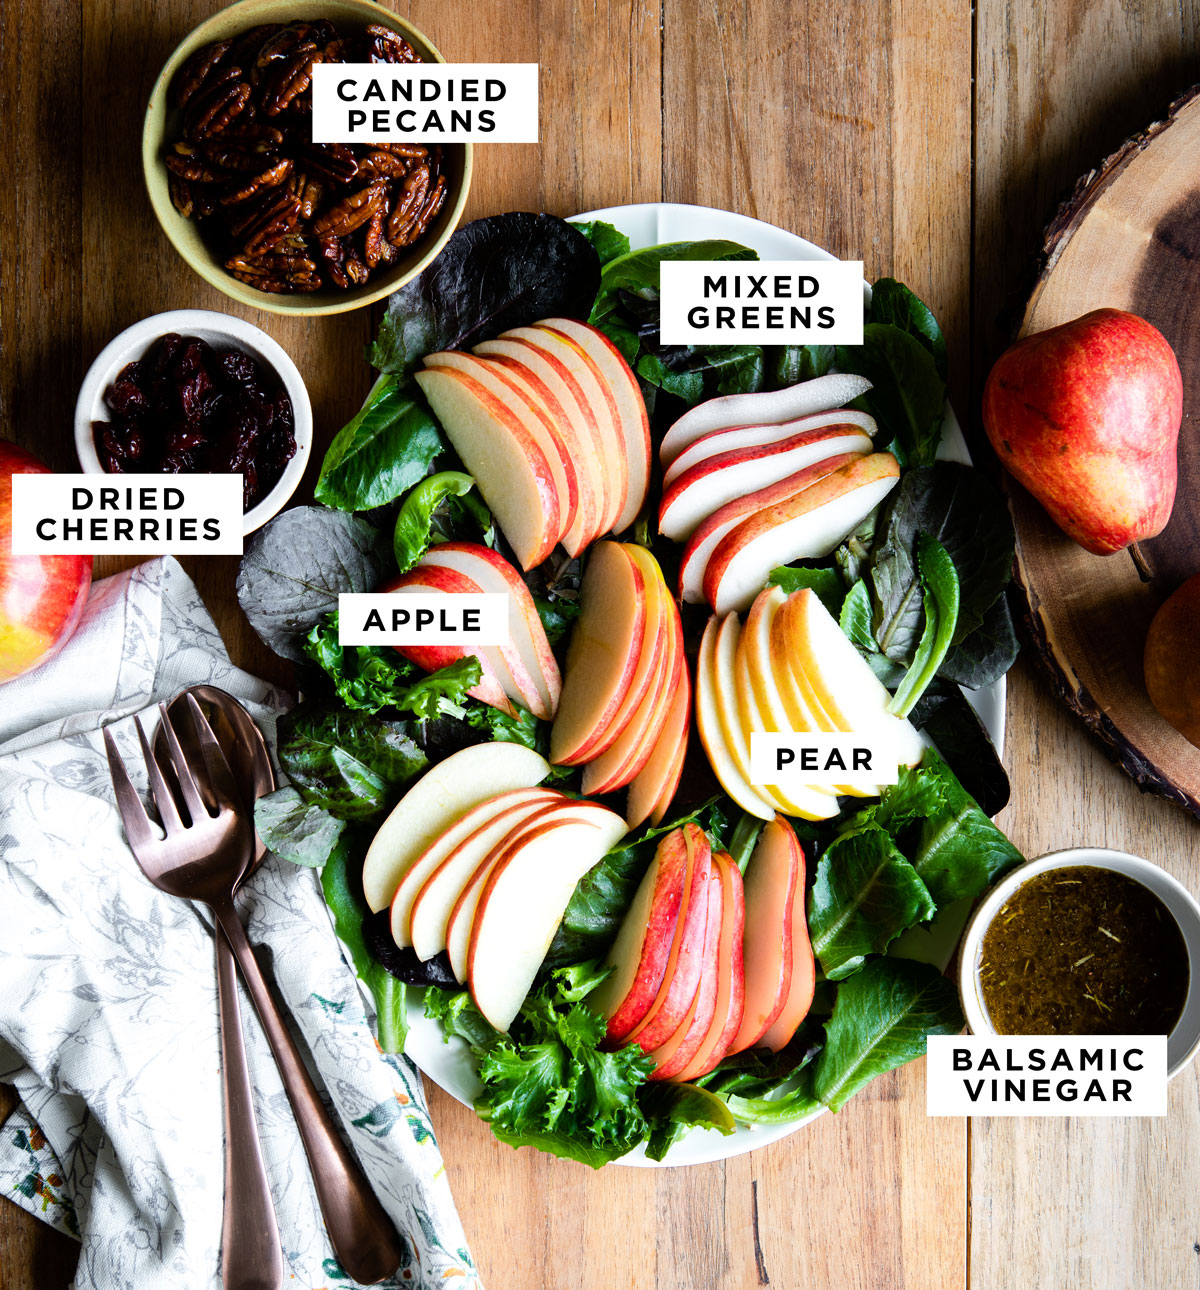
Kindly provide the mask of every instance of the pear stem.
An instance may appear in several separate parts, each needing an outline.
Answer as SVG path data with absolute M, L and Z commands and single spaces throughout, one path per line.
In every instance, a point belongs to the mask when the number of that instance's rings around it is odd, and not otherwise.
M 1154 572 L 1140 548 L 1139 544 L 1135 542 L 1129 546 L 1128 551 L 1137 571 L 1141 581 L 1147 583 L 1153 580 Z

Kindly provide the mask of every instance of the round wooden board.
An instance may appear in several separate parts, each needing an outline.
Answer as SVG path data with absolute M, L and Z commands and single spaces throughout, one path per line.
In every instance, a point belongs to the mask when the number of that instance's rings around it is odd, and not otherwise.
M 1128 553 L 1099 558 L 1083 550 L 1062 534 L 1028 493 L 1010 479 L 1006 483 L 1017 534 L 1017 579 L 1028 597 L 1027 621 L 1040 657 L 1062 698 L 1107 745 L 1118 762 L 1143 790 L 1162 794 L 1200 817 L 1200 751 L 1172 729 L 1150 705 L 1143 680 L 1142 649 L 1149 623 L 1162 600 L 1200 567 L 1200 174 L 1200 89 L 1199 85 L 1173 104 L 1167 117 L 1130 140 L 1080 182 L 1047 231 L 1043 267 L 1023 318 L 1021 334 L 1045 330 L 1102 306 L 1120 307 L 1145 317 L 1163 332 L 1179 358 L 1184 380 L 1184 415 L 1179 447 L 1179 489 L 1171 520 L 1161 536 L 1138 545 L 1152 578 L 1144 582 Z M 1196 667 L 1200 667 L 1200 639 L 1195 644 Z

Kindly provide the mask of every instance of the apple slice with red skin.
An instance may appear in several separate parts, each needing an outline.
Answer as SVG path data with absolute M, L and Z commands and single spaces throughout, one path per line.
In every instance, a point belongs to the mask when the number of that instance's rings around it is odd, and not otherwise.
M 569 318 L 550 318 L 536 324 L 536 328 L 557 333 L 590 357 L 613 393 L 616 402 L 628 473 L 627 494 L 624 505 L 613 524 L 614 531 L 621 533 L 632 524 L 644 504 L 650 486 L 651 447 L 648 415 L 637 379 L 622 354 L 602 331 L 586 323 Z
M 627 826 L 631 831 L 648 818 L 655 825 L 663 818 L 677 788 L 686 756 L 690 713 L 691 687 L 686 661 L 682 662 L 678 683 L 674 688 L 669 707 L 648 759 L 629 786 L 625 813 Z
M 571 421 L 580 456 L 581 473 L 587 476 L 596 501 L 592 530 L 583 535 L 583 545 L 587 545 L 607 530 L 606 518 L 611 511 L 618 512 L 623 503 L 623 473 L 611 470 L 608 444 L 593 403 L 571 366 L 552 350 L 509 335 L 484 342 L 474 348 L 474 353 L 486 356 L 512 371 L 525 370 L 539 378 L 553 393 Z M 619 502 L 613 495 L 618 486 L 622 493 Z
M 639 719 L 650 716 L 645 709 L 647 699 L 652 700 L 665 678 L 664 661 L 672 642 L 672 616 L 678 620 L 678 613 L 657 562 L 651 553 L 636 544 L 623 544 L 622 549 L 640 571 L 646 602 L 642 639 L 634 671 L 616 709 L 603 720 L 586 742 L 573 753 L 572 764 L 592 763 L 610 752 L 615 744 L 624 739 L 627 752 L 630 743 L 626 736 L 637 736 L 632 727 Z M 606 777 L 621 762 L 610 757 L 604 770 L 591 772 L 591 782 Z M 583 792 L 589 796 L 592 790 L 585 786 Z
M 507 792 L 488 799 L 469 810 L 432 841 L 410 864 L 398 885 L 390 906 L 390 924 L 394 942 L 401 948 L 412 946 L 412 913 L 414 904 L 430 878 L 457 848 L 477 835 L 498 829 L 496 841 L 512 832 L 515 826 L 530 812 L 558 800 L 571 800 L 551 790 L 532 788 Z
M 517 380 L 502 365 L 485 357 L 458 351 L 444 351 L 426 356 L 423 362 L 426 370 L 457 370 L 482 384 L 520 420 L 540 443 L 553 474 L 560 501 L 560 524 L 559 541 L 574 526 L 580 503 L 577 464 L 564 435 L 563 421 L 557 421 L 547 412 L 544 402 L 528 393 L 528 385 Z
M 492 675 L 498 680 L 506 696 L 538 715 L 545 707 L 536 677 L 529 672 L 520 653 L 512 644 L 480 645 L 473 650 L 457 646 L 392 646 L 404 656 L 422 667 L 421 657 L 432 651 L 454 650 L 460 658 L 472 655 L 479 660 L 485 676 Z M 479 594 L 482 590 L 478 583 L 455 569 L 434 564 L 420 563 L 411 570 L 391 580 L 383 590 L 396 594 Z M 513 712 L 509 704 L 506 711 Z
M 571 800 L 552 790 L 531 790 L 521 795 L 521 801 L 515 793 L 502 815 L 493 817 L 447 851 L 431 871 L 427 870 L 424 880 L 412 901 L 408 921 L 408 941 L 423 961 L 447 948 L 447 932 L 450 916 L 461 894 L 496 845 L 555 806 Z
M 792 906 L 792 920 L 790 937 L 792 958 L 790 983 L 784 1005 L 769 1028 L 760 1037 L 757 1044 L 777 1052 L 787 1045 L 810 1010 L 815 992 L 815 963 L 807 922 L 805 891 L 805 857 L 802 845 L 792 832 L 791 843 L 799 854 L 796 863 L 798 868 L 797 893 Z
M 723 1060 L 742 1023 L 745 996 L 743 947 L 745 914 L 743 880 L 740 870 L 727 853 L 713 853 L 713 868 L 722 883 L 722 922 L 717 952 L 718 984 L 713 1018 L 708 1031 L 688 1064 L 673 1077 L 678 1081 L 687 1082 L 709 1072 Z
M 681 416 L 668 430 L 660 445 L 660 462 L 666 469 L 684 449 L 704 435 L 723 428 L 786 422 L 797 418 L 840 408 L 871 388 L 871 383 L 862 377 L 850 374 L 831 374 L 778 390 L 725 396 L 700 403 Z
M 607 826 L 614 813 L 595 802 L 569 799 L 564 803 L 552 802 L 535 816 L 513 827 L 509 834 L 486 854 L 456 897 L 446 922 L 446 948 L 451 967 L 460 983 L 467 983 L 469 979 L 469 962 L 472 931 L 486 885 L 493 868 L 512 844 L 531 832 L 552 823 L 584 821 Z
M 835 730 L 866 733 L 880 729 L 895 742 L 899 764 L 915 766 L 924 755 L 924 742 L 911 723 L 886 711 L 891 696 L 812 590 L 804 588 L 788 597 L 777 618 L 783 644 L 790 658 L 793 675 L 802 678 Z
M 825 428 L 802 432 L 779 441 L 722 452 L 704 460 L 684 472 L 665 488 L 659 509 L 659 532 L 677 542 L 685 541 L 708 516 L 747 493 L 763 489 L 829 457 L 849 453 L 868 454 L 872 447 L 871 439 L 856 426 L 836 425 Z
M 899 465 L 890 453 L 876 453 L 856 458 L 791 497 L 750 516 L 721 539 L 707 562 L 703 588 L 705 598 L 720 614 L 744 610 L 763 586 L 773 568 L 801 558 L 821 558 L 833 551 L 891 491 L 899 477 Z
M 509 843 L 490 870 L 472 923 L 468 960 L 468 977 L 475 1006 L 498 1031 L 507 1032 L 533 982 L 579 880 L 624 836 L 624 821 L 614 813 L 599 808 L 589 813 L 597 819 L 563 817 L 537 825 Z
M 547 639 L 530 590 L 515 568 L 498 552 L 491 548 L 472 543 L 446 542 L 432 545 L 420 561 L 419 567 L 440 566 L 452 569 L 473 580 L 484 593 L 504 593 L 509 595 L 520 621 L 510 624 L 512 643 L 527 671 L 536 683 L 540 699 L 540 708 L 529 707 L 542 720 L 551 720 L 557 708 L 562 682 L 557 662 Z
M 402 877 L 417 856 L 468 810 L 500 793 L 538 786 L 551 771 L 548 762 L 533 750 L 516 743 L 494 742 L 469 746 L 435 764 L 409 788 L 375 834 L 364 860 L 362 876 L 364 895 L 370 908 L 377 912 L 389 906 Z
M 692 533 L 681 556 L 679 576 L 680 598 L 692 603 L 704 602 L 704 579 L 709 559 L 723 538 L 748 517 L 789 498 L 862 455 L 858 453 L 842 453 L 823 459 L 775 483 L 735 499 L 708 516 Z
M 789 997 L 793 959 L 792 939 L 795 902 L 804 903 L 803 852 L 791 826 L 780 817 L 764 826 L 748 864 L 745 879 L 745 926 L 744 947 L 745 1003 L 742 1023 L 727 1052 L 733 1054 L 757 1046 L 782 1012 Z
M 724 731 L 716 697 L 715 651 L 721 620 L 714 614 L 709 620 L 702 637 L 696 667 L 696 719 L 698 731 L 712 770 L 724 789 L 743 810 L 763 820 L 770 820 L 775 814 L 775 806 L 753 787 L 735 759 Z
M 601 533 L 609 533 L 625 508 L 629 492 L 629 474 L 626 445 L 622 428 L 620 409 L 614 392 L 591 356 L 561 333 L 553 330 L 532 326 L 512 329 L 498 339 L 521 341 L 538 348 L 562 362 L 571 372 L 592 409 L 603 440 L 601 459 L 608 473 L 608 500 Z
M 518 418 L 477 379 L 450 368 L 428 368 L 413 375 L 467 471 L 473 478 L 524 570 L 529 570 L 547 559 L 565 527 L 555 473 L 540 440 L 532 434 L 525 422 Z
M 716 1009 L 720 975 L 719 950 L 723 913 L 722 906 L 723 890 L 718 861 L 714 854 L 707 886 L 707 911 L 701 959 L 700 979 L 694 996 L 679 1026 L 673 1034 L 649 1054 L 656 1067 L 649 1077 L 653 1081 L 673 1078 L 691 1062 L 711 1029 Z
M 651 1007 L 663 982 L 690 871 L 686 831 L 680 827 L 662 836 L 605 960 L 614 970 L 588 998 L 589 1005 L 607 1020 L 606 1042 L 609 1047 L 620 1044 Z
M 600 795 L 617 790 L 629 784 L 649 761 L 666 719 L 673 693 L 678 689 L 686 669 L 681 633 L 670 621 L 664 633 L 666 640 L 658 652 L 658 663 L 651 686 L 625 728 L 609 748 L 585 767 L 581 788 L 585 795 Z
M 577 765 L 582 753 L 615 716 L 636 673 L 641 654 L 646 614 L 647 593 L 640 567 L 618 542 L 604 541 L 591 548 L 580 589 L 581 612 L 571 635 L 560 702 L 551 733 L 551 760 L 558 764 Z
M 800 434 L 831 427 L 855 427 L 872 440 L 877 433 L 877 423 L 869 414 L 847 409 L 840 409 L 832 412 L 817 414 L 777 424 L 737 426 L 711 432 L 690 444 L 665 470 L 663 478 L 664 489 L 689 469 L 714 456 L 739 449 L 772 445 Z
M 707 908 L 708 881 L 711 873 L 711 849 L 705 832 L 693 822 L 683 825 L 688 852 L 688 874 L 684 887 L 683 898 L 663 981 L 655 998 L 647 1012 L 628 1034 L 627 1040 L 638 1044 L 648 1053 L 665 1042 L 680 1024 L 698 988 L 703 961 L 702 955 Z

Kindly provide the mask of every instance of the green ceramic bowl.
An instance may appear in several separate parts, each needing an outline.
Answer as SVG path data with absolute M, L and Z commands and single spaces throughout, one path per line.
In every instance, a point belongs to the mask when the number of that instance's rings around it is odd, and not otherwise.
M 174 50 L 153 87 L 144 122 L 142 144 L 143 171 L 151 203 L 162 229 L 186 262 L 203 278 L 231 298 L 248 305 L 282 315 L 317 316 L 357 309 L 387 296 L 414 277 L 436 257 L 458 224 L 467 200 L 472 170 L 472 144 L 446 145 L 443 164 L 449 187 L 446 203 L 423 240 L 395 264 L 375 274 L 363 286 L 343 291 L 327 289 L 309 294 L 284 295 L 259 291 L 231 276 L 207 244 L 196 222 L 180 215 L 171 201 L 163 158 L 166 146 L 181 134 L 179 114 L 170 101 L 170 87 L 179 68 L 198 48 L 266 23 L 326 17 L 341 29 L 360 30 L 370 23 L 381 23 L 406 38 L 424 62 L 445 62 L 440 53 L 422 33 L 392 11 L 368 0 L 241 0 L 199 24 Z

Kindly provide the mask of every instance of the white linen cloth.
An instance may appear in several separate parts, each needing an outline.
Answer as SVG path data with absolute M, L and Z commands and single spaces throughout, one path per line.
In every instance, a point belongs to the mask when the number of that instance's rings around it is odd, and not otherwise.
M 211 682 L 243 700 L 272 743 L 275 713 L 286 696 L 234 667 L 191 581 L 178 563 L 166 557 L 95 584 L 79 631 L 55 659 L 0 688 L 0 903 L 7 925 L 0 943 L 0 1080 L 16 1084 L 23 1103 L 0 1131 L 0 1189 L 13 1200 L 82 1241 L 77 1290 L 218 1290 L 223 1183 L 223 1122 L 213 944 L 209 924 L 192 904 L 160 894 L 143 878 L 121 834 L 99 728 L 109 724 L 139 789 L 146 787 L 132 716 L 145 711 L 149 734 L 158 720 L 153 705 L 191 684 Z M 283 1001 L 351 1145 L 409 1248 L 406 1263 L 389 1286 L 479 1288 L 429 1119 L 418 1072 L 407 1059 L 381 1055 L 362 996 L 333 932 L 315 873 L 269 856 L 238 898 L 252 944 L 266 948 Z M 329 1245 L 291 1110 L 253 1008 L 243 991 L 241 1001 L 258 1121 L 285 1257 L 285 1285 L 295 1290 L 352 1287 Z

